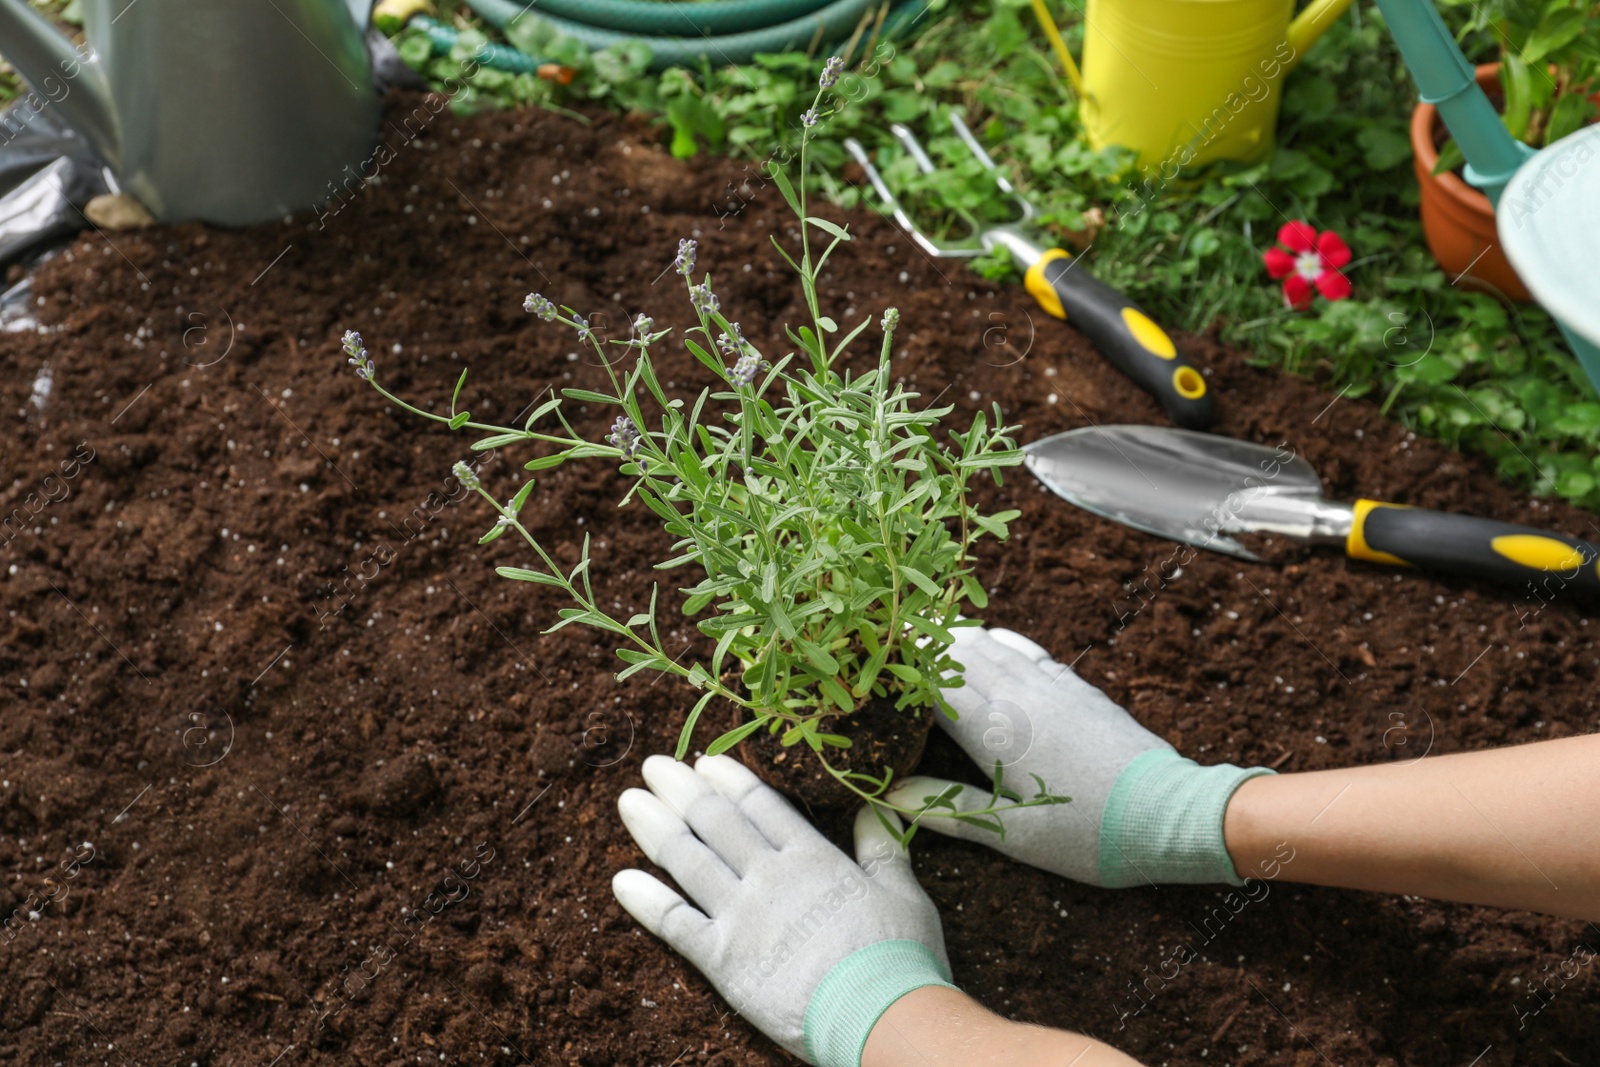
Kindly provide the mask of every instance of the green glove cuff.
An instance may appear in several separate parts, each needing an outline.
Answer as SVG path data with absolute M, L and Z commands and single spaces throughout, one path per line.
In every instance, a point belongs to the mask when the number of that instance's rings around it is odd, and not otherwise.
M 1169 749 L 1155 749 L 1137 756 L 1119 775 L 1108 797 L 1100 828 L 1098 866 L 1102 886 L 1113 888 L 1147 884 L 1194 883 L 1242 884 L 1224 844 L 1223 817 L 1232 793 L 1249 778 L 1276 773 L 1266 768 L 1243 769 L 1227 764 L 1203 767 Z
M 809 1000 L 802 1025 L 807 1057 L 818 1067 L 859 1067 L 866 1041 L 875 1023 L 897 999 L 918 988 L 934 985 L 952 988 L 949 972 L 931 950 L 917 940 L 885 940 L 856 951 L 828 971 Z

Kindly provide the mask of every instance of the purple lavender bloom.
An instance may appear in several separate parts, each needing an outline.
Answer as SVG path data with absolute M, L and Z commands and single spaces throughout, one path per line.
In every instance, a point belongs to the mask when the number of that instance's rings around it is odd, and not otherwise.
M 558 316 L 558 310 L 555 304 L 538 293 L 531 293 L 525 298 L 523 306 L 525 312 L 536 314 L 541 319 L 545 321 L 552 321 Z
M 719 333 L 716 342 L 720 350 L 730 357 L 737 357 L 741 355 L 749 344 L 743 336 L 739 323 L 735 322 L 730 324 L 731 333 Z
M 754 353 L 747 353 L 739 358 L 727 372 L 729 381 L 737 385 L 748 386 L 752 384 L 759 373 L 770 366 L 767 362 Z
M 643 437 L 631 418 L 620 415 L 613 421 L 612 432 L 605 437 L 608 443 L 622 451 L 624 458 L 632 458 L 642 445 Z
M 361 336 L 356 331 L 348 330 L 343 334 L 342 341 L 343 352 L 349 357 L 348 362 L 356 367 L 356 374 L 363 379 L 371 381 L 375 373 L 375 367 L 363 345 Z
M 693 272 L 696 258 L 697 244 L 693 239 L 684 238 L 680 240 L 677 254 L 674 261 L 674 266 L 680 275 L 687 277 Z
M 690 296 L 691 304 L 700 312 L 705 315 L 713 314 L 719 309 L 720 301 L 714 292 L 705 284 L 690 286 Z

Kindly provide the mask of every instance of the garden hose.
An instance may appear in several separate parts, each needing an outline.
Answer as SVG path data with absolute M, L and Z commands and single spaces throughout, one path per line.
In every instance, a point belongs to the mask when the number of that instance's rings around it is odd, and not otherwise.
M 574 79 L 572 69 L 545 59 L 531 56 L 509 45 L 485 41 L 474 54 L 474 60 L 485 67 L 510 73 L 531 73 L 547 80 L 568 84 Z M 461 34 L 458 30 L 435 19 L 422 15 L 412 16 L 408 24 L 423 32 L 431 43 L 435 55 L 446 55 L 455 47 Z
M 701 2 L 665 2 L 661 0 L 541 0 L 537 16 L 594 50 L 622 41 L 640 40 L 651 49 L 650 70 L 679 66 L 696 67 L 707 57 L 718 65 L 748 63 L 755 55 L 805 49 L 817 41 L 832 42 L 847 38 L 882 0 L 705 0 Z M 511 0 L 466 0 L 467 5 L 487 22 L 500 30 L 530 9 Z M 885 35 L 902 28 L 928 10 L 931 0 L 906 0 L 894 6 L 880 30 Z
M 579 23 L 596 29 L 621 31 L 634 36 L 693 37 L 717 36 L 760 30 L 812 14 L 831 5 L 836 0 L 692 0 L 686 3 L 668 0 L 539 0 L 536 14 Z

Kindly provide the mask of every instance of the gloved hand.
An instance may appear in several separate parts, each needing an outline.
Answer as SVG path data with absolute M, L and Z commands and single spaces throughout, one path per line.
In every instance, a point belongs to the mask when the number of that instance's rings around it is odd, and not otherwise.
M 1144 884 L 1226 882 L 1242 884 L 1223 843 L 1222 817 L 1233 791 L 1251 777 L 1274 772 L 1223 765 L 1204 768 L 1178 755 L 1172 746 L 1138 724 L 1125 710 L 1028 639 L 1007 629 L 959 628 L 950 655 L 964 666 L 965 685 L 941 691 L 959 719 L 938 716 L 936 720 L 987 774 L 1001 761 L 1003 783 L 1027 795 L 1035 773 L 1052 793 L 1071 796 L 1070 803 L 999 812 L 1005 835 L 955 819 L 929 814 L 918 825 L 949 835 L 986 844 L 1027 864 L 1086 883 L 1114 888 Z M 917 808 L 952 784 L 938 779 L 912 776 L 889 794 L 899 807 Z M 966 787 L 953 801 L 962 811 L 984 807 L 990 800 L 988 792 Z
M 855 821 L 856 861 L 836 849 L 774 790 L 729 756 L 704 757 L 691 768 L 659 754 L 646 759 L 642 769 L 649 790 L 628 789 L 617 803 L 625 825 L 648 858 L 666 870 L 699 907 L 642 870 L 622 870 L 612 879 L 615 897 L 636 920 L 690 960 L 741 1015 L 791 1053 L 821 1067 L 858 1067 L 867 1036 L 880 1016 L 902 995 L 924 986 L 951 984 L 939 915 L 911 871 L 909 857 L 868 808 Z

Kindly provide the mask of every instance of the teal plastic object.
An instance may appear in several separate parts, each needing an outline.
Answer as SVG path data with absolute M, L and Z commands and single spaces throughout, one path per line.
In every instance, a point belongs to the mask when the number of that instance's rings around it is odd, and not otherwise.
M 792 0 L 711 0 L 707 3 L 658 3 L 653 0 L 626 5 L 627 9 L 721 7 L 745 15 L 743 4 L 762 15 L 760 27 L 733 33 L 707 35 L 692 31 L 698 20 L 691 20 L 681 33 L 657 36 L 635 28 L 619 29 L 603 25 L 590 9 L 595 0 L 576 0 L 563 4 L 539 3 L 536 8 L 508 0 L 465 0 L 470 8 L 498 29 L 525 13 L 537 15 L 594 50 L 622 41 L 641 40 L 652 50 L 651 70 L 662 70 L 673 66 L 698 67 L 705 59 L 718 66 L 747 63 L 757 54 L 808 49 L 816 42 L 830 43 L 848 37 L 881 0 L 834 0 L 822 4 Z M 885 21 L 885 33 L 901 28 L 927 10 L 930 0 L 911 0 L 896 7 Z M 610 9 L 618 0 L 593 5 L 606 10 L 613 22 L 618 20 Z M 562 17 L 552 14 L 557 7 L 580 14 L 576 17 Z M 797 16 L 792 13 L 798 8 L 809 8 Z
M 1474 78 L 1473 70 L 1429 0 L 1376 0 L 1424 101 L 1435 105 L 1466 159 L 1465 177 L 1495 204 L 1497 231 L 1510 260 L 1531 293 L 1557 321 L 1595 390 L 1600 393 L 1600 265 L 1600 165 L 1588 165 L 1600 151 L 1600 130 L 1590 127 L 1538 152 L 1512 136 Z
M 1507 186 L 1496 209 L 1497 230 L 1508 258 L 1530 291 L 1559 322 L 1591 381 L 1600 389 L 1600 126 L 1590 126 L 1543 149 L 1522 167 Z
M 594 28 L 622 31 L 638 36 L 660 36 L 671 37 L 724 35 L 764 29 L 814 13 L 830 5 L 834 0 L 657 0 L 539 0 L 534 13 L 574 21 Z
M 1496 204 L 1503 189 L 1521 165 L 1534 154 L 1534 149 L 1511 136 L 1489 99 L 1475 82 L 1474 71 L 1429 0 L 1376 0 L 1418 88 L 1422 102 L 1433 104 L 1467 159 L 1466 181 L 1483 191 Z
M 489 68 L 510 73 L 537 73 L 538 69 L 546 60 L 528 55 L 511 46 L 494 42 L 484 42 L 474 54 L 475 61 Z M 409 25 L 422 31 L 430 41 L 435 55 L 446 55 L 453 49 L 460 37 L 460 31 L 429 17 L 418 15 L 410 20 Z

